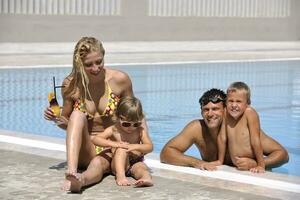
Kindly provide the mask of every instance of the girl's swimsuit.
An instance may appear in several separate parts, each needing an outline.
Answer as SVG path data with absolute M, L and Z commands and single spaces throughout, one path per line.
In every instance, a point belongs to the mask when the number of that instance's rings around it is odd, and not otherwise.
M 102 114 L 99 116 L 104 117 L 108 117 L 113 115 L 115 111 L 120 100 L 120 98 L 115 94 L 112 91 L 108 84 L 106 82 L 106 90 L 108 90 L 107 95 L 108 93 L 108 102 L 106 107 Z M 77 99 L 73 107 L 74 110 L 78 110 L 82 112 L 87 116 L 88 120 L 90 120 L 94 118 L 94 115 L 93 115 L 88 112 L 87 113 L 86 104 L 84 100 L 85 99 Z M 96 149 L 96 153 L 99 154 L 103 149 L 102 147 L 96 146 L 95 149 Z
M 135 158 L 129 157 L 129 167 L 125 173 L 126 176 L 128 177 L 132 176 L 132 166 L 137 163 L 139 162 L 143 162 L 144 160 L 144 156 L 139 156 L 141 157 Z

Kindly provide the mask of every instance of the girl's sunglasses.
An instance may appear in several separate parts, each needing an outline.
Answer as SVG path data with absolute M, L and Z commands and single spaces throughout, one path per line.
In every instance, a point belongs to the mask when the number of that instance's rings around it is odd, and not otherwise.
M 121 126 L 126 127 L 132 127 L 132 126 L 136 128 L 141 126 L 142 122 L 132 122 L 124 121 L 120 119 Z

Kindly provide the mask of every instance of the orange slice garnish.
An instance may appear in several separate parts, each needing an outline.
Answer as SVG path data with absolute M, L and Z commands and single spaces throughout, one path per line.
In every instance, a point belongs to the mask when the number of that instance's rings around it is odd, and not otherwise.
M 53 99 L 55 95 L 54 96 L 54 92 L 49 92 L 48 95 L 48 100 L 49 102 Z

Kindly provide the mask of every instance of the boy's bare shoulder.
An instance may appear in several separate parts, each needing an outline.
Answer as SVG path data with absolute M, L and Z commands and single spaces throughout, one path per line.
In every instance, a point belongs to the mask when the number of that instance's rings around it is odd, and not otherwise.
M 253 107 L 249 106 L 248 106 L 245 111 L 244 113 L 246 116 L 247 117 L 258 117 L 258 113 L 257 112 Z

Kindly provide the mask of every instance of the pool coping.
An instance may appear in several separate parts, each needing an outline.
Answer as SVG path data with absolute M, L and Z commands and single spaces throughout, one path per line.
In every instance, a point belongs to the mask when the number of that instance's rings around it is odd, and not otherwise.
M 188 177 L 193 176 L 197 177 L 212 178 L 220 180 L 252 185 L 254 186 L 263 187 L 274 190 L 296 194 L 300 196 L 300 180 L 298 176 L 294 176 L 266 171 L 268 172 L 261 174 L 253 174 L 247 171 L 239 171 L 235 168 L 223 165 L 217 171 L 211 172 L 188 167 L 175 166 L 161 163 L 158 155 L 154 153 L 151 153 L 146 156 L 145 162 L 149 167 L 154 169 L 156 175 L 168 178 L 172 178 L 179 176 L 181 180 L 186 180 L 182 177 Z M 65 160 L 65 140 L 61 138 L 55 138 L 53 137 L 36 135 L 0 129 L 0 143 L 2 144 L 0 149 L 15 151 L 47 157 Z M 176 175 L 177 172 L 181 175 Z

